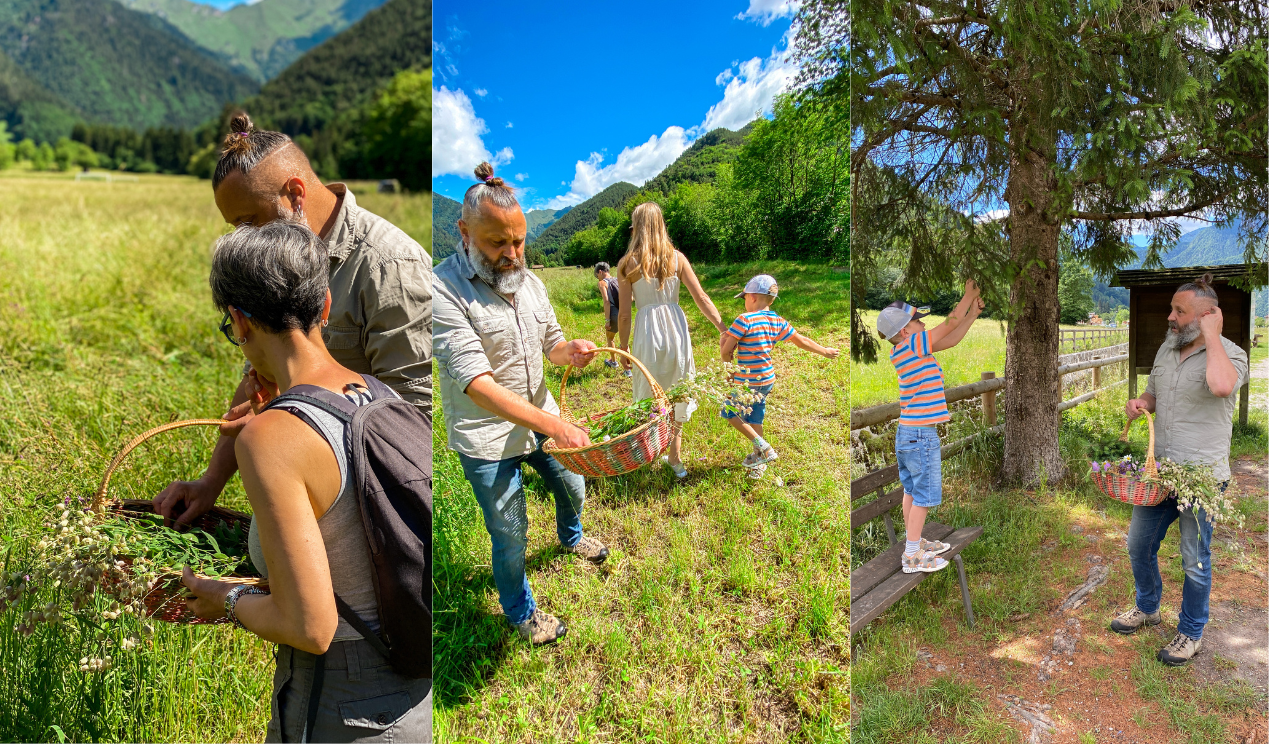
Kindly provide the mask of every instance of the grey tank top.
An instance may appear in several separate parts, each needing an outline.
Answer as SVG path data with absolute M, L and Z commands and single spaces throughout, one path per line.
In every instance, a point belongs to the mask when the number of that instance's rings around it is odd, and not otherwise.
M 373 567 L 354 485 L 351 480 L 345 436 L 346 425 L 328 412 L 301 401 L 283 401 L 276 407 L 298 412 L 318 425 L 335 455 L 339 467 L 341 486 L 338 496 L 318 521 L 328 560 L 333 589 L 373 631 L 379 631 L 378 605 L 372 578 Z M 248 544 L 251 561 L 261 575 L 267 578 L 267 569 L 254 516 L 250 528 Z M 341 616 L 333 641 L 354 640 L 363 637 Z M 363 387 L 349 387 L 343 396 L 358 406 L 371 402 L 370 392 Z

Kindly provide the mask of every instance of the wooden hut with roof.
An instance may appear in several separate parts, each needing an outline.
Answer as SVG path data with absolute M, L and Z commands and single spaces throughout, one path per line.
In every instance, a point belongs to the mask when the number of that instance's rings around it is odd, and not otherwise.
M 1129 289 L 1129 398 L 1137 397 L 1137 376 L 1150 373 L 1155 356 L 1167 333 L 1172 297 L 1178 287 L 1207 273 L 1214 277 L 1213 285 L 1223 317 L 1223 336 L 1231 340 L 1250 355 L 1253 327 L 1253 300 L 1251 291 L 1231 285 L 1231 279 L 1250 278 L 1257 284 L 1265 283 L 1265 269 L 1264 265 L 1232 264 L 1221 266 L 1200 266 L 1142 270 L 1123 270 L 1116 273 L 1110 285 Z M 1248 418 L 1249 383 L 1243 385 L 1239 392 L 1239 422 L 1245 426 Z

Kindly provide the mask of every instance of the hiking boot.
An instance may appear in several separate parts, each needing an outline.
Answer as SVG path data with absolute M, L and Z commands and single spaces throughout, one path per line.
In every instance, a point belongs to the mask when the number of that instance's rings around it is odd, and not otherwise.
M 931 555 L 938 555 L 945 552 L 951 548 L 950 544 L 938 541 L 929 541 L 924 538 L 920 538 L 920 549 Z
M 576 544 L 568 549 L 572 552 L 594 563 L 601 563 L 609 556 L 609 550 L 602 542 L 595 538 L 583 535 Z
M 922 550 L 919 550 L 910 555 L 905 553 L 900 560 L 903 573 L 932 572 L 941 570 L 950 565 L 947 560 Z
M 535 646 L 552 644 L 565 636 L 568 628 L 559 620 L 553 616 L 536 608 L 527 620 L 515 626 L 518 635 Z
M 1201 647 L 1201 639 L 1195 639 L 1178 632 L 1171 642 L 1158 652 L 1157 659 L 1168 666 L 1181 666 L 1189 662 L 1199 651 Z
M 1110 627 L 1115 632 L 1126 635 L 1134 633 L 1143 626 L 1151 626 L 1158 625 L 1161 621 L 1161 613 L 1157 611 L 1149 615 L 1135 607 L 1131 610 L 1124 613 L 1112 620 Z

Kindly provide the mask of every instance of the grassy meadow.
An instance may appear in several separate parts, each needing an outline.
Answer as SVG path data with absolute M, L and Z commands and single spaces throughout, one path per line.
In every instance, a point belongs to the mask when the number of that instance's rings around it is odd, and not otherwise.
M 1156 662 L 1155 655 L 1174 633 L 1182 581 L 1178 529 L 1172 528 L 1159 553 L 1164 578 L 1163 623 L 1154 631 L 1123 638 L 1105 628 L 1113 616 L 1131 607 L 1135 591 L 1125 543 L 1132 508 L 1102 495 L 1086 478 L 1088 449 L 1096 440 L 1122 432 L 1127 387 L 1121 385 L 1065 413 L 1059 442 L 1069 473 L 1063 480 L 1025 491 L 995 482 L 1004 444 L 1000 436 L 985 437 L 963 454 L 944 463 L 944 502 L 929 518 L 956 527 L 982 525 L 986 532 L 963 553 L 977 625 L 967 628 L 953 569 L 934 574 L 852 639 L 852 743 L 1026 742 L 1031 729 L 1010 716 L 998 695 L 1014 695 L 1047 708 L 1057 727 L 1053 742 L 1181 742 L 1203 744 L 1260 740 L 1267 700 L 1241 677 L 1240 664 L 1209 643 L 1192 665 L 1173 669 Z M 1260 466 L 1260 476 L 1239 476 L 1234 486 L 1245 529 L 1218 524 L 1213 542 L 1212 636 L 1248 612 L 1262 611 L 1269 507 L 1263 476 L 1269 444 L 1269 414 L 1265 407 L 1267 380 L 1252 379 L 1252 407 L 1248 426 L 1235 425 L 1230 458 Z M 939 355 L 949 386 L 973 381 L 984 368 L 1003 373 L 1004 338 L 996 322 L 978 323 L 962 345 Z M 876 405 L 898 396 L 891 368 L 884 363 L 852 366 L 854 406 Z M 889 546 L 880 519 L 852 533 L 850 565 L 856 569 Z M 1110 567 L 1110 579 L 1083 606 L 1062 615 L 1052 610 L 1100 564 Z M 1038 674 L 1059 627 L 1078 633 L 1077 653 L 1045 681 Z M 970 427 L 977 411 L 967 404 L 954 426 Z M 1145 451 L 1146 427 L 1136 426 L 1132 436 L 1137 450 Z M 1265 362 L 1266 349 L 1253 349 L 1252 364 Z M 1122 370 L 1103 378 L 1107 383 L 1122 378 Z M 1263 640 L 1263 622 L 1251 619 Z M 896 528 L 901 530 L 902 516 L 894 510 Z
M 708 406 L 697 410 L 683 432 L 688 479 L 677 483 L 667 468 L 645 468 L 617 478 L 588 479 L 584 529 L 607 543 L 612 555 L 599 567 L 562 552 L 555 537 L 553 506 L 541 480 L 526 467 L 529 514 L 528 574 L 538 605 L 567 622 L 569 634 L 555 646 L 533 649 L 517 638 L 502 616 L 490 568 L 490 539 L 456 454 L 446 449 L 443 421 L 436 421 L 435 656 L 435 735 L 440 742 L 662 741 L 667 742 L 845 742 L 849 707 L 847 552 L 849 467 L 846 446 L 848 305 L 847 276 L 823 266 L 769 263 L 697 269 L 703 285 L 729 323 L 744 307 L 733 296 L 754 273 L 771 273 L 780 281 L 781 296 L 774 307 L 802 333 L 843 353 L 833 362 L 783 343 L 774 352 L 778 381 L 767 408 L 766 435 L 780 454 L 761 481 L 748 480 L 739 463 L 749 445 Z M 590 270 L 557 269 L 541 272 L 566 335 L 603 343 L 602 306 Z M 596 362 L 568 380 L 569 407 L 583 413 L 629 402 L 630 381 Z M 692 332 L 698 369 L 718 359 L 718 336 L 683 291 L 681 298 Z M 562 369 L 548 366 L 549 386 L 558 393 Z
M 207 280 L 211 243 L 228 229 L 214 206 L 209 182 L 188 177 L 142 176 L 134 183 L 74 182 L 73 175 L 0 171 L 0 362 L 0 538 L 6 578 L 31 555 L 27 535 L 38 535 L 67 498 L 90 497 L 108 461 L 125 441 L 151 426 L 177 419 L 215 417 L 222 414 L 241 370 L 241 355 L 216 329 L 220 317 L 211 303 Z M 138 631 L 132 618 L 99 627 L 88 616 L 23 637 L 12 630 L 22 606 L 0 614 L 0 741 L 258 741 L 264 738 L 273 664 L 271 645 L 226 627 L 183 627 L 160 623 L 138 648 L 121 652 L 117 642 Z M 173 479 L 198 477 L 214 444 L 215 430 L 202 427 L 165 434 L 136 450 L 111 482 L 112 496 L 149 499 Z M 429 196 L 378 195 L 353 186 L 361 205 L 395 219 L 426 246 L 430 232 Z M 102 674 L 77 671 L 79 658 L 112 654 L 115 666 Z M 247 508 L 237 477 L 219 502 L 230 507 Z

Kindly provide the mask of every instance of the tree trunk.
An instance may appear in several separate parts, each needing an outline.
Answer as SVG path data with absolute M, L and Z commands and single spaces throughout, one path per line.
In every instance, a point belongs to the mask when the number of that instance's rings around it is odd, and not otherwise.
M 1052 174 L 1053 160 L 1039 153 L 1054 153 L 1054 137 L 1038 135 L 1033 125 L 1029 135 L 1016 139 L 1004 198 L 1010 204 L 1009 235 L 1011 258 L 1019 272 L 1011 287 L 1012 318 L 1007 333 L 1005 416 L 1005 447 L 1002 480 L 1029 485 L 1045 480 L 1053 483 L 1065 473 L 1057 441 L 1062 416 L 1057 408 L 1061 400 L 1060 378 L 1057 372 L 1059 343 L 1058 252 L 1061 219 L 1053 217 L 1056 182 Z

